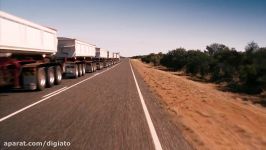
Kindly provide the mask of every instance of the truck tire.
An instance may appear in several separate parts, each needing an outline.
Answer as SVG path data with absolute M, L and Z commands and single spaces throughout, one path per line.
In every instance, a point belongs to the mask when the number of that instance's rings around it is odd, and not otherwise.
M 90 67 L 91 71 L 91 73 L 94 72 L 94 67 L 93 62 Z
M 75 66 L 74 78 L 78 78 L 79 74 L 79 71 L 77 63 Z
M 37 68 L 37 90 L 41 90 L 40 91 L 44 89 L 46 85 L 46 84 L 45 69 L 43 68 Z
M 46 81 L 47 79 L 46 86 L 48 87 L 52 87 L 54 85 L 55 81 L 55 76 L 53 67 L 48 67 L 46 71 Z
M 81 73 L 83 72 L 82 69 L 82 64 L 78 64 L 78 68 L 79 72 L 78 70 L 78 75 L 80 78 L 83 74 Z
M 102 63 L 100 63 L 100 70 L 104 68 L 104 64 Z
M 82 70 L 84 72 L 82 72 L 84 76 L 86 73 L 86 68 L 85 64 L 82 64 Z
M 83 76 L 84 75 L 83 70 L 83 64 L 80 64 L 80 70 L 81 68 L 80 72 L 81 70 L 80 75 Z
M 57 85 L 61 83 L 62 79 L 62 74 L 61 67 L 59 66 L 55 66 L 54 70 L 55 78 L 55 84 Z
M 97 68 L 96 64 L 93 65 L 94 71 L 94 73 L 97 69 Z

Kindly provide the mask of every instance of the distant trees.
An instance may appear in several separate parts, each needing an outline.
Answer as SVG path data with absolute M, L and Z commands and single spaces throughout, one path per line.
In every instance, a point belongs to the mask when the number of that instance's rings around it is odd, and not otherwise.
M 163 55 L 161 52 L 157 54 L 153 53 L 149 54 L 150 55 L 145 55 L 139 58 L 144 62 L 147 63 L 151 63 L 156 66 L 159 65 L 160 65 L 160 60 L 162 59 Z
M 266 47 L 258 48 L 260 47 L 255 46 L 255 48 L 253 47 L 249 49 L 246 48 L 246 51 L 244 55 L 243 56 L 243 63 L 241 64 L 240 71 L 240 77 L 239 75 L 240 80 L 245 86 L 245 88 L 249 88 L 250 87 L 254 88 L 253 91 L 261 91 L 263 88 L 265 91 L 266 85 Z
M 230 81 L 234 78 L 233 77 L 237 76 L 237 72 L 239 68 L 239 66 L 242 60 L 242 56 L 241 52 L 238 52 L 234 49 L 225 48 L 223 49 L 218 51 L 210 58 L 213 60 L 211 64 L 211 68 L 210 72 L 212 81 L 220 82 L 221 81 Z
M 223 44 L 215 43 L 206 46 L 206 51 L 203 52 L 199 50 L 188 50 L 188 51 L 183 48 L 179 48 L 172 50 L 165 54 L 160 53 L 156 54 L 152 53 L 148 55 L 142 56 L 136 56 L 136 58 L 140 58 L 143 62 L 147 63 L 151 63 L 155 65 L 161 65 L 175 71 L 183 71 L 192 76 L 196 76 L 207 79 L 213 82 L 226 82 L 233 90 L 242 91 L 249 93 L 259 93 L 266 88 L 266 47 L 259 47 L 257 43 L 251 42 L 247 44 L 244 52 L 237 52 L 234 48 L 230 48 Z
M 249 54 L 254 52 L 259 49 L 259 48 L 258 44 L 253 41 L 249 43 L 248 44 L 245 48 L 246 53 L 248 53 Z
M 189 50 L 191 51 L 187 51 L 186 59 L 186 63 L 185 67 L 186 73 L 190 74 L 196 76 L 194 75 L 200 74 L 200 75 L 202 78 L 209 72 L 210 58 L 208 54 L 200 51 L 198 50 Z
M 213 44 L 206 46 L 206 48 L 210 56 L 212 56 L 218 52 L 226 50 L 228 50 L 230 49 L 226 46 L 222 44 L 217 43 L 213 43 Z
M 179 70 L 183 68 L 185 66 L 186 62 L 186 57 L 187 53 L 185 49 L 183 48 L 178 48 L 178 49 L 170 51 L 166 54 L 162 58 L 160 62 L 162 65 L 175 70 Z

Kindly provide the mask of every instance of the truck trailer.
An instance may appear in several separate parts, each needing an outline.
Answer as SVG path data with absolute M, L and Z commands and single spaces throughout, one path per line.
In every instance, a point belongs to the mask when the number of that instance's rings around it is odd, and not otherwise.
M 113 52 L 108 51 L 108 64 L 106 65 L 110 66 L 113 65 Z
M 95 60 L 96 64 L 98 70 L 100 70 L 105 67 L 107 67 L 107 62 L 108 54 L 106 50 L 102 48 L 98 48 L 97 46 L 95 56 L 96 56 Z
M 63 75 L 76 78 L 83 75 L 88 72 L 93 72 L 104 67 L 108 67 L 118 61 L 118 57 L 117 53 L 112 53 L 101 48 L 96 48 L 96 46 L 76 39 L 63 37 L 57 37 L 57 30 L 52 28 L 46 27 L 26 20 L 1 11 L 0 12 L 0 87 L 9 86 L 16 88 L 30 90 L 42 90 L 47 87 L 51 87 L 56 84 L 60 84 Z
M 60 64 L 55 61 L 54 55 L 57 51 L 57 30 L 39 25 L 35 23 L 26 20 L 1 11 L 0 12 L 0 87 L 8 85 L 17 88 L 22 88 L 32 90 L 36 89 L 41 90 L 46 87 L 50 87 L 61 82 L 62 76 L 62 70 Z
M 120 53 L 118 52 L 114 53 L 113 54 L 113 60 L 115 64 L 119 62 L 120 62 Z
M 96 63 L 95 61 L 96 47 L 95 45 L 84 42 L 81 41 L 76 39 L 63 37 L 58 37 L 58 50 L 56 54 L 56 60 L 62 64 L 63 75 L 67 77 L 72 77 L 77 78 L 77 77 L 85 75 L 85 73 L 92 72 L 96 71 Z

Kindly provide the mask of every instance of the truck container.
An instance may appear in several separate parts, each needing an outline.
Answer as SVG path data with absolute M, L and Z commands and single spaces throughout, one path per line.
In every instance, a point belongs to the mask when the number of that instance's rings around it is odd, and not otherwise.
M 0 10 L 0 86 L 4 86 L 8 85 L 17 88 L 22 88 L 32 90 L 38 89 L 41 90 L 46 87 L 50 87 L 61 82 L 62 76 L 62 70 L 60 64 L 55 61 L 54 55 L 57 51 L 57 30 L 43 26 L 37 24 L 15 16 L 4 12 Z
M 113 57 L 114 63 L 116 63 L 120 62 L 120 53 L 118 52 L 114 53 L 113 52 Z
M 80 76 L 82 76 L 87 72 L 94 72 L 96 69 L 96 63 L 94 60 L 96 52 L 96 46 L 76 39 L 63 37 L 58 37 L 58 50 L 56 54 L 56 57 L 57 61 L 61 63 L 63 67 L 63 74 L 67 77 L 72 77 L 76 78 Z
M 106 64 L 108 56 L 108 52 L 104 49 L 102 48 L 98 48 L 97 46 L 96 51 L 96 55 L 95 53 L 96 57 L 96 65 L 98 70 L 100 70 L 104 67 L 107 67 L 107 62 Z
M 108 64 L 107 65 L 109 66 L 113 65 L 113 52 L 109 51 L 108 52 Z

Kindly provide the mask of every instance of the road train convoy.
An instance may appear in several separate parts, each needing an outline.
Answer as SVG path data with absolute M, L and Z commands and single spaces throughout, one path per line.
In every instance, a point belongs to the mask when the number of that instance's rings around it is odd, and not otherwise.
M 51 87 L 54 85 L 59 84 L 63 78 L 77 78 L 91 72 L 116 64 L 120 61 L 120 53 L 116 52 L 116 53 L 108 51 L 104 49 L 96 47 L 96 45 L 81 41 L 77 39 L 62 37 L 57 37 L 57 30 L 39 25 L 21 18 L 12 15 L 2 11 L 0 11 L 0 87 L 10 87 L 28 90 L 42 90 L 47 87 Z

